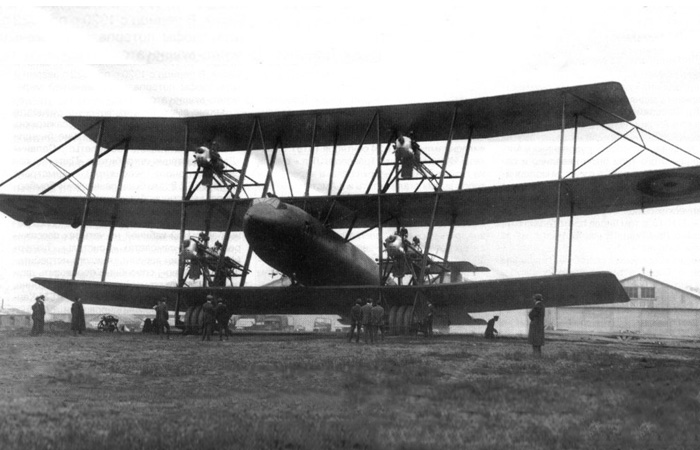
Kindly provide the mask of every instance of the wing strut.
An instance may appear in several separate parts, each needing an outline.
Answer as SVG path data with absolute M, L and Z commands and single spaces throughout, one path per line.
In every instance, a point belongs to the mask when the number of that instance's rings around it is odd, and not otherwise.
M 243 187 L 244 182 L 238 182 L 230 210 L 221 251 L 220 254 L 216 272 L 217 276 L 221 271 L 223 264 L 229 241 L 231 229 L 233 225 L 236 207 Z M 256 118 L 251 129 L 246 152 L 244 159 L 243 165 L 241 169 L 240 180 L 244 180 L 245 179 L 248 166 L 250 159 L 256 128 L 259 129 L 258 119 Z M 243 272 L 242 283 L 245 279 L 245 275 L 246 271 Z M 246 263 L 245 268 L 247 269 L 248 265 Z
M 6 184 L 17 177 L 58 151 L 79 137 L 89 132 L 93 128 L 104 121 L 98 120 L 87 128 L 66 141 L 49 152 L 12 176 L 6 180 L 0 183 L 0 188 Z
M 178 259 L 178 288 L 182 288 L 184 284 L 184 268 L 185 264 L 183 243 L 184 241 L 186 221 L 186 207 L 185 202 L 188 197 L 187 178 L 187 170 L 189 151 L 190 125 L 189 122 L 185 122 L 185 129 L 183 147 L 183 161 L 182 184 L 182 201 L 180 209 L 180 219 L 179 252 L 181 254 Z M 175 322 L 176 326 L 180 324 L 180 317 L 181 293 L 181 289 L 178 289 L 176 298 L 175 313 Z M 199 173 L 200 167 L 196 173 Z
M 111 222 L 106 251 L 105 254 L 105 258 L 101 280 L 103 282 L 105 281 L 109 260 L 116 222 L 119 212 L 119 204 L 117 201 L 115 215 L 111 217 Z M 126 166 L 127 157 L 129 149 L 129 139 L 126 139 L 124 145 L 124 149 L 118 182 L 116 197 L 118 199 L 120 198 L 123 182 Z
M 377 167 L 375 174 L 376 174 L 377 186 L 377 217 L 378 239 L 378 256 L 379 260 L 378 269 L 378 278 L 381 286 L 383 263 L 383 244 L 382 215 L 382 192 L 381 165 L 383 157 L 381 149 L 381 142 L 380 115 L 378 111 L 376 114 L 376 145 Z M 381 297 L 377 299 L 380 304 L 382 303 L 381 293 L 379 295 Z M 388 149 L 388 144 L 383 154 L 385 154 Z
M 573 229 L 575 209 L 574 199 L 573 196 L 570 196 L 570 206 L 569 239 L 568 260 L 567 273 L 571 273 L 572 250 L 573 238 Z M 574 140 L 573 144 L 572 167 L 572 179 L 575 178 L 575 173 L 577 151 L 578 129 L 578 120 L 579 116 L 576 113 L 574 123 Z
M 98 136 L 95 148 L 90 179 L 87 194 L 85 201 L 82 215 L 81 226 L 74 264 L 72 275 L 72 280 L 75 280 L 77 274 L 84 237 L 86 226 L 87 224 L 86 219 L 88 214 L 90 197 L 92 194 L 98 161 L 100 157 L 98 157 L 104 130 L 104 121 L 101 121 L 99 127 Z
M 376 111 L 366 130 L 356 152 L 340 187 L 336 195 L 340 195 L 342 192 L 353 168 L 360 153 L 369 134 L 373 125 L 377 119 L 378 115 Z
M 435 196 L 429 229 L 421 262 L 419 278 L 416 281 L 420 284 L 424 284 L 425 271 L 435 225 L 435 219 L 439 202 L 446 171 L 447 163 L 454 134 L 454 130 L 457 112 L 457 106 L 455 105 L 452 116 L 449 135 L 446 145 L 444 154 L 442 167 Z M 419 292 L 417 292 L 414 299 L 413 309 L 413 317 L 420 324 L 424 323 L 429 313 L 428 300 Z
M 315 147 L 315 143 L 317 124 L 317 116 L 314 116 L 312 132 L 309 160 L 307 178 L 304 196 L 307 197 L 309 196 L 311 177 L 313 167 L 313 163 Z M 291 191 L 291 185 L 290 188 Z
M 561 208 L 562 175 L 563 163 L 564 141 L 566 122 L 566 97 L 564 93 L 562 96 L 561 119 L 562 123 L 560 135 L 560 152 L 558 176 L 557 191 L 556 222 L 555 229 L 556 227 L 554 257 L 554 269 L 553 274 L 557 274 L 558 257 L 559 239 Z

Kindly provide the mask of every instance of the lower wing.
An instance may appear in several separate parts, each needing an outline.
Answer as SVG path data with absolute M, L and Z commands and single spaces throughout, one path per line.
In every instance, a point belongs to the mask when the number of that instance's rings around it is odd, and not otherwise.
M 209 293 L 224 300 L 230 310 L 236 314 L 328 314 L 347 315 L 357 298 L 377 298 L 380 293 L 388 306 L 413 305 L 416 295 L 420 293 L 438 309 L 448 313 L 451 323 L 458 324 L 466 313 L 523 309 L 532 307 L 532 296 L 537 293 L 542 294 L 547 307 L 616 303 L 630 300 L 615 275 L 607 272 L 585 273 L 480 281 L 450 284 L 435 284 L 419 286 L 346 286 L 318 287 L 289 286 L 285 287 L 189 287 L 185 288 L 118 283 L 42 278 L 34 278 L 33 281 L 68 299 L 82 298 L 84 303 L 91 304 L 143 308 L 150 308 L 162 297 L 166 297 L 170 309 L 178 302 L 180 310 L 201 304 Z

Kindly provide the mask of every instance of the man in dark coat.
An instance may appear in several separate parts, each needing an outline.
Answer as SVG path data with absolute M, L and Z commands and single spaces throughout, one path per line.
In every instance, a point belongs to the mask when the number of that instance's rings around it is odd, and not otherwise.
M 380 330 L 382 334 L 382 342 L 384 339 L 383 325 L 384 323 L 384 309 L 377 300 L 374 300 L 371 312 L 371 316 L 373 331 L 373 337 L 378 340 Z
M 545 339 L 544 330 L 545 308 L 543 304 L 543 298 L 541 294 L 535 294 L 534 298 L 535 302 L 534 308 L 530 311 L 529 315 L 530 321 L 528 337 L 528 342 L 533 346 L 533 354 L 540 356 L 541 354 L 541 348 Z
M 227 341 L 230 335 L 232 334 L 228 326 L 229 321 L 231 316 L 228 312 L 227 307 L 220 296 L 217 300 L 217 304 L 215 308 L 215 318 L 219 329 L 219 333 L 220 341 L 223 340 L 223 336 L 225 335 Z
M 485 337 L 489 339 L 493 339 L 495 338 L 495 334 L 499 334 L 495 328 L 495 323 L 499 318 L 499 316 L 495 316 L 487 322 L 487 326 L 485 332 Z
M 362 316 L 362 301 L 359 297 L 353 306 L 351 310 L 351 326 L 349 338 L 349 342 L 352 342 L 353 336 L 356 329 L 357 334 L 356 339 L 356 343 L 359 343 L 360 336 L 361 332 Z
M 168 309 L 166 302 L 166 298 L 162 297 L 159 303 L 156 307 L 157 334 L 161 335 L 161 338 L 167 335 L 167 339 L 171 339 L 170 338 L 169 314 Z
M 202 308 L 203 321 L 202 323 L 203 327 L 202 340 L 210 341 L 215 321 L 215 311 L 213 303 L 213 295 L 207 295 L 207 299 Z
M 81 298 L 77 298 L 73 303 L 71 307 L 71 329 L 74 335 L 81 334 L 86 328 L 85 318 L 84 313 L 84 309 Z
M 44 303 L 44 297 L 45 296 L 41 295 L 35 298 L 35 302 L 32 306 L 32 316 L 33 324 L 31 332 L 32 336 L 33 335 L 43 334 L 44 324 L 45 310 Z
M 368 298 L 365 303 L 361 308 L 361 319 L 362 325 L 364 332 L 364 341 L 366 344 L 369 338 L 370 343 L 374 343 L 374 339 L 371 318 L 372 304 L 372 300 Z
M 427 310 L 426 323 L 426 331 L 428 336 L 432 336 L 433 334 L 433 326 L 434 308 L 432 304 L 433 303 L 428 302 L 427 306 L 428 312 Z

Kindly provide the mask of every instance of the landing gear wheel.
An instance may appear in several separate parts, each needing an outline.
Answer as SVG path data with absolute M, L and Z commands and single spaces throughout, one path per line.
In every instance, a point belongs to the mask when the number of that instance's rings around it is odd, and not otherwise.
M 400 306 L 397 311 L 396 314 L 395 321 L 396 319 L 395 326 L 396 334 L 398 335 L 402 335 L 406 333 L 406 331 L 404 325 L 403 317 L 405 313 L 407 306 L 403 305 L 405 306 Z
M 398 333 L 396 320 L 398 308 L 397 306 L 392 306 L 390 309 L 388 318 L 389 334 L 392 335 L 397 335 Z
M 405 330 L 405 334 L 411 335 L 416 333 L 415 327 L 413 325 L 413 306 L 407 306 L 402 317 L 403 317 L 403 329 Z

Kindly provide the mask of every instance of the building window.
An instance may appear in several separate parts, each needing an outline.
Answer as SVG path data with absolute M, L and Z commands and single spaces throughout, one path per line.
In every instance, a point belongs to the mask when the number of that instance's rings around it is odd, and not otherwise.
M 630 299 L 638 298 L 638 288 L 636 287 L 624 287 L 625 290 L 627 294 Z
M 641 296 L 639 297 L 646 299 L 654 299 L 655 297 L 655 288 L 653 287 L 642 287 L 641 290 Z

